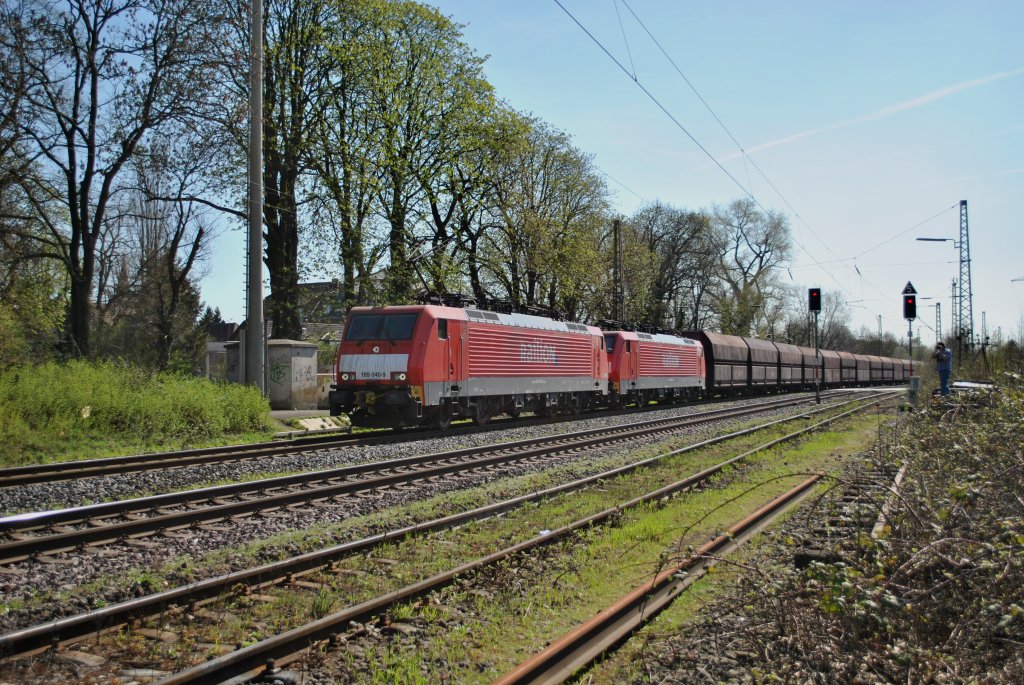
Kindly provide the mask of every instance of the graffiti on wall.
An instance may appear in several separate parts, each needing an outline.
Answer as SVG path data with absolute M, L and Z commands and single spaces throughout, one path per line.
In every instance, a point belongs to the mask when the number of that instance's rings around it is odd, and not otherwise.
M 270 360 L 269 381 L 277 385 L 284 385 L 288 380 L 290 365 L 290 360 L 277 358 Z

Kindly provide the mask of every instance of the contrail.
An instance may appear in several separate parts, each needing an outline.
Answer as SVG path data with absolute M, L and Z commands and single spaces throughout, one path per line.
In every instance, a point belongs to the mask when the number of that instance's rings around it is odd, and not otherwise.
M 963 91 L 1024 73 L 1024 67 L 1012 70 L 997 72 L 989 75 L 936 90 L 921 96 L 893 105 L 884 107 L 866 115 L 844 120 L 827 125 L 807 130 L 770 141 L 746 149 L 747 154 L 781 146 L 803 138 L 863 123 L 885 119 L 896 114 L 920 107 L 945 98 Z M 718 159 L 722 163 L 741 157 L 743 153 L 738 152 Z

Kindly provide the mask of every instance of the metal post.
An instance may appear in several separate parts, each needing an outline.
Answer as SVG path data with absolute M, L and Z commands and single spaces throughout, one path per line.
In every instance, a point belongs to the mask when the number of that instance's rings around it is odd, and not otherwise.
M 816 374 L 815 393 L 815 399 L 817 404 L 821 404 L 820 393 L 821 377 L 824 373 L 823 365 L 818 362 L 818 369 L 821 374 Z M 814 334 L 815 358 L 817 361 L 820 357 L 818 346 L 818 318 L 819 312 L 815 311 L 814 314 Z
M 962 362 L 962 339 L 960 323 L 959 293 L 956 279 L 952 279 L 951 326 L 951 333 L 956 341 L 956 355 L 958 369 Z
M 909 368 L 911 376 L 913 376 L 913 369 L 912 346 L 912 320 L 908 318 L 908 350 Z
M 262 392 L 265 388 L 264 380 L 263 307 L 263 220 L 262 137 L 263 35 L 263 0 L 252 0 L 250 10 L 249 134 L 248 145 L 248 234 L 247 317 L 245 376 L 246 383 L 256 385 Z
M 941 302 L 936 302 L 935 306 L 936 314 L 936 324 L 935 328 L 936 332 L 936 343 L 942 341 L 941 311 Z
M 622 233 L 620 220 L 616 219 L 613 222 L 613 287 L 612 318 L 624 322 L 626 317 L 624 298 L 624 266 Z
M 963 344 L 968 351 L 973 349 L 974 339 L 973 298 L 971 276 L 971 264 L 967 204 L 967 200 L 961 200 L 960 205 L 960 232 L 959 297 L 959 327 L 960 337 L 964 339 Z

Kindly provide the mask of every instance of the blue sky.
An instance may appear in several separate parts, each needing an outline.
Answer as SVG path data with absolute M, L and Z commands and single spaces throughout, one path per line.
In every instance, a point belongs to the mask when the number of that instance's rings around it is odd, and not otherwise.
M 968 200 L 976 330 L 986 310 L 990 329 L 1018 335 L 1024 313 L 1024 275 L 1024 228 L 1020 208 L 1024 194 L 1024 2 L 905 1 L 819 2 L 802 1 L 697 3 L 656 0 L 559 0 L 629 72 L 619 68 L 554 0 L 439 0 L 430 3 L 463 25 L 466 41 L 488 59 L 485 70 L 498 95 L 518 110 L 531 113 L 568 132 L 610 178 L 617 209 L 626 215 L 653 199 L 692 209 L 740 198 L 747 187 L 763 206 L 786 212 L 798 245 L 791 268 L 793 282 L 839 292 L 850 304 L 854 331 L 863 324 L 876 331 L 880 313 L 886 330 L 905 336 L 899 297 L 905 283 L 912 280 L 922 298 L 919 321 L 934 327 L 933 301 L 942 302 L 944 328 L 950 326 L 950 280 L 958 275 L 958 253 L 950 243 L 915 242 L 917 236 L 959 238 L 959 200 Z M 236 321 L 242 317 L 242 231 L 223 231 L 203 286 L 203 297 Z M 635 13 L 750 156 L 745 158 L 634 17 Z M 680 124 L 709 152 L 725 172 L 686 135 Z M 922 326 L 921 337 L 929 342 L 935 334 Z M 651 100 L 639 86 L 649 91 L 672 117 Z

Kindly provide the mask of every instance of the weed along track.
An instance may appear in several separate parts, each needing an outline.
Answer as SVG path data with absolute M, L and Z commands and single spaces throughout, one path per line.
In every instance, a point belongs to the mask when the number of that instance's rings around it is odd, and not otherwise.
M 418 643 L 427 656 L 442 645 L 432 631 L 459 633 L 457 625 L 473 625 L 483 598 L 501 596 L 508 584 L 488 585 L 488 581 L 535 564 L 562 563 L 579 555 L 572 550 L 630 527 L 624 519 L 643 515 L 659 503 L 674 503 L 700 497 L 669 499 L 678 492 L 698 488 L 713 494 L 712 479 L 732 479 L 742 474 L 746 459 L 841 417 L 851 416 L 856 408 L 761 444 L 750 444 L 755 427 L 670 450 L 622 466 L 508 500 L 240 572 L 65 619 L 51 625 L 28 628 L 0 636 L 0 648 L 8 659 L 7 669 L 23 680 L 57 683 L 71 663 L 104 662 L 93 667 L 98 673 L 120 674 L 144 664 L 168 682 L 216 682 L 232 675 L 258 672 L 269 659 L 276 659 L 274 668 L 290 664 L 298 656 L 308 682 L 334 682 L 338 669 L 385 668 L 389 643 Z M 750 447 L 726 458 L 715 451 L 739 440 Z M 455 654 L 449 644 L 446 661 L 473 663 L 476 656 Z M 142 619 L 141 629 L 109 631 L 133 619 Z M 540 530 L 537 516 L 552 523 L 541 535 L 523 535 L 523 531 Z M 82 640 L 81 645 L 51 650 L 61 640 Z M 35 658 L 10 661 L 13 655 L 41 650 Z M 764 424 L 777 432 L 789 418 Z M 678 479 L 684 454 L 689 475 Z M 410 538 L 409 534 L 444 530 L 448 532 Z M 491 664 L 478 673 L 500 674 Z M 557 588 L 561 582 L 557 573 L 547 581 Z M 199 667 L 188 668 L 203 657 L 213 657 Z M 483 601 L 483 606 L 502 606 L 502 602 Z M 508 655 L 504 667 L 515 665 Z M 572 491 L 574 497 L 554 497 Z M 497 550 L 480 555 L 488 547 Z M 486 523 L 471 522 L 490 517 Z
M 72 461 L 55 462 L 0 468 L 0 488 L 12 488 L 21 486 L 149 471 L 175 469 L 214 464 L 271 459 L 282 456 L 310 452 L 406 443 L 444 435 L 451 437 L 500 432 L 511 427 L 567 423 L 567 418 L 500 420 L 484 426 L 459 425 L 441 431 L 430 429 L 409 429 L 399 432 L 384 430 L 372 430 L 356 435 L 342 435 L 334 433 L 258 443 Z M 636 416 L 636 410 L 605 412 L 610 416 Z M 700 404 L 714 404 L 722 400 L 705 400 Z
M 697 548 L 686 561 L 663 570 L 653 578 L 622 597 L 590 619 L 529 658 L 504 676 L 495 681 L 495 685 L 519 685 L 564 682 L 579 670 L 609 651 L 654 616 L 677 596 L 701 577 L 714 562 L 716 556 L 728 554 L 774 520 L 792 504 L 799 501 L 821 477 L 816 474 L 733 525 L 728 530 Z
M 9 564 L 53 553 L 83 551 L 101 545 L 139 539 L 158 534 L 169 534 L 204 524 L 237 523 L 243 518 L 296 506 L 350 507 L 352 497 L 376 496 L 384 490 L 489 469 L 496 469 L 511 463 L 537 463 L 573 452 L 597 449 L 654 435 L 667 434 L 713 420 L 736 418 L 774 408 L 803 404 L 809 400 L 788 398 L 749 407 L 711 410 L 692 417 L 647 420 L 632 424 L 446 452 L 400 458 L 384 462 L 355 465 L 321 472 L 305 473 L 62 510 L 0 518 L 0 533 L 8 538 L 0 544 L 0 564 Z

